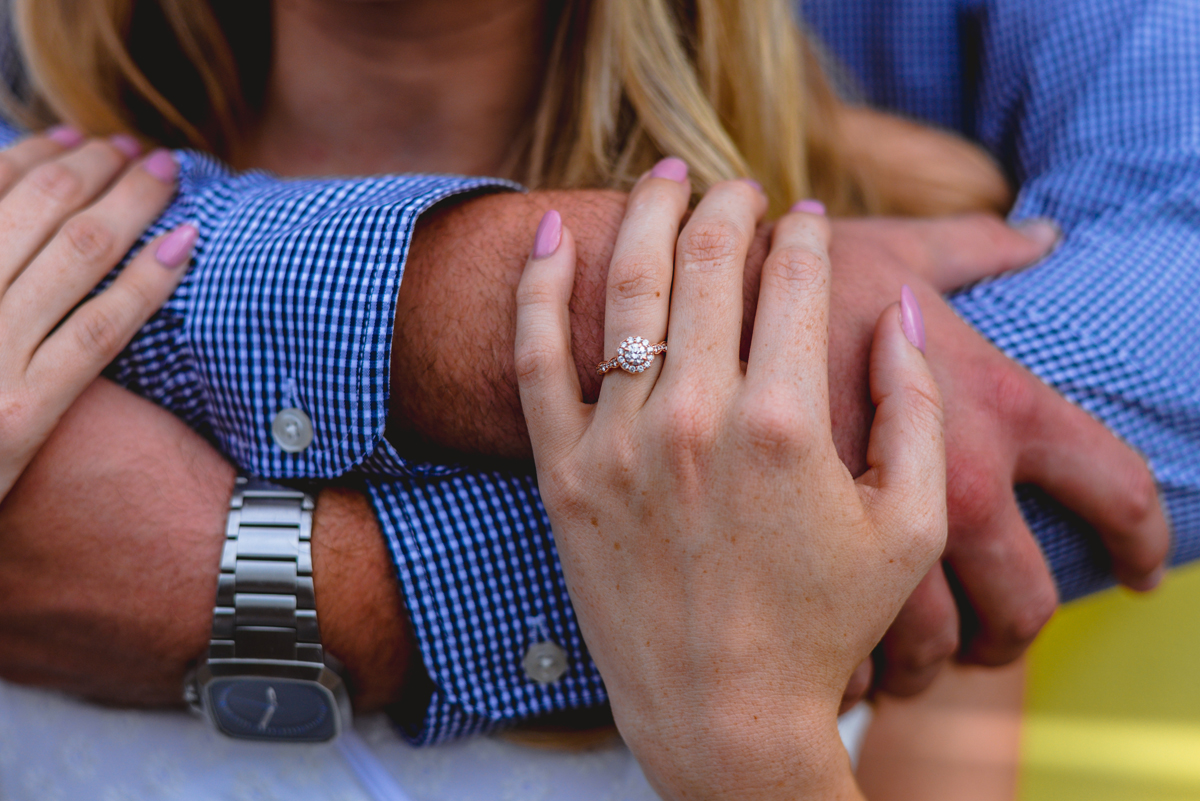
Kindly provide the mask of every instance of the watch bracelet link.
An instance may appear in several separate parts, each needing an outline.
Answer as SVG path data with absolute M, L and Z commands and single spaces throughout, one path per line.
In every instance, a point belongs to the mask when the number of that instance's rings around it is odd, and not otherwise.
M 325 660 L 316 614 L 312 572 L 311 539 L 314 503 L 312 497 L 303 492 L 257 480 L 238 477 L 230 504 L 208 660 L 273 660 L 324 664 Z

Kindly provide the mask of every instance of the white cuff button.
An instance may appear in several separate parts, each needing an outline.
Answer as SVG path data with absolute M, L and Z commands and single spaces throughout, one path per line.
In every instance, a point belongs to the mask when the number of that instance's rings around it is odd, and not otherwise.
M 522 666 L 528 678 L 541 684 L 549 684 L 558 681 L 565 673 L 568 667 L 566 651 L 553 642 L 541 642 L 535 644 L 528 649 L 522 662 Z
M 305 412 L 297 408 L 286 408 L 277 413 L 272 422 L 272 433 L 275 443 L 284 451 L 290 453 L 298 453 L 304 451 L 312 443 L 314 435 L 311 421 Z

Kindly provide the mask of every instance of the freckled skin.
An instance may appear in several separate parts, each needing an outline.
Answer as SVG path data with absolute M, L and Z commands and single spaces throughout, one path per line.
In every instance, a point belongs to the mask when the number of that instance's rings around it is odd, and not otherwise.
M 738 364 L 739 310 L 727 304 L 730 265 L 745 257 L 740 244 L 721 257 L 733 238 L 709 239 L 689 249 L 687 227 L 679 239 L 670 309 L 673 350 L 647 377 L 614 374 L 596 406 L 548 390 L 561 387 L 532 364 L 521 390 L 527 407 L 545 410 L 530 420 L 542 492 L 581 630 L 604 679 L 618 727 L 656 789 L 665 799 L 859 798 L 835 725 L 843 691 L 944 543 L 944 458 L 940 447 L 930 447 L 928 426 L 940 426 L 940 411 L 904 406 L 937 397 L 920 352 L 907 343 L 894 314 L 881 317 L 877 349 L 885 369 L 873 378 L 896 391 L 909 381 L 926 392 L 893 391 L 881 404 L 879 447 L 864 481 L 856 484 L 839 460 L 828 428 L 827 399 L 812 400 L 825 386 L 824 322 L 828 309 L 828 281 L 765 280 L 781 294 L 761 310 L 767 346 Z M 575 255 L 566 251 L 532 262 L 522 282 L 520 315 L 541 315 L 542 325 L 518 322 L 517 354 L 524 359 L 546 358 L 568 338 L 561 331 L 535 346 L 533 341 L 564 324 L 564 315 L 531 308 L 569 294 L 563 286 L 528 288 L 525 282 L 565 274 Z M 941 510 L 940 524 L 914 531 L 895 522 L 913 519 L 912 507 Z M 740 181 L 711 190 L 687 224 L 703 225 L 709 199 L 725 191 L 750 191 Z M 666 327 L 666 305 L 656 323 L 610 320 L 610 333 Z M 796 216 L 776 226 L 778 241 L 785 241 L 803 222 Z M 625 285 L 618 253 L 609 277 L 615 292 Z M 688 269 L 688 252 L 703 255 L 704 267 Z M 562 372 L 570 369 L 561 353 L 551 362 Z M 556 427 L 557 436 L 543 439 L 542 427 Z M 804 264 L 829 269 L 823 256 Z M 671 277 L 671 252 L 665 252 L 666 276 Z M 594 536 L 599 519 L 608 537 Z

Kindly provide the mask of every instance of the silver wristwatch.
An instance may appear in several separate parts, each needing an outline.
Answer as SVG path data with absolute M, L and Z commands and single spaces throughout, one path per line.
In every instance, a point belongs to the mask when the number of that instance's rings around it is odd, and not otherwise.
M 311 538 L 314 499 L 302 492 L 253 479 L 239 478 L 231 501 L 208 656 L 190 672 L 184 688 L 186 701 L 221 732 L 231 737 L 268 741 L 317 742 L 331 740 L 350 725 L 350 699 L 337 662 L 324 652 L 317 620 L 312 575 Z

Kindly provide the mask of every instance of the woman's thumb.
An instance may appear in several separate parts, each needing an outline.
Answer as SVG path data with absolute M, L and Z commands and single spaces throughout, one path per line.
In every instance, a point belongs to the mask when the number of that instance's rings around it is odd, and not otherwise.
M 925 360 L 925 331 L 920 305 L 908 286 L 903 286 L 901 301 L 886 308 L 877 322 L 870 360 L 870 388 L 876 410 L 867 452 L 868 470 L 858 481 L 874 520 L 885 527 L 944 541 L 946 524 L 945 455 L 941 395 Z

